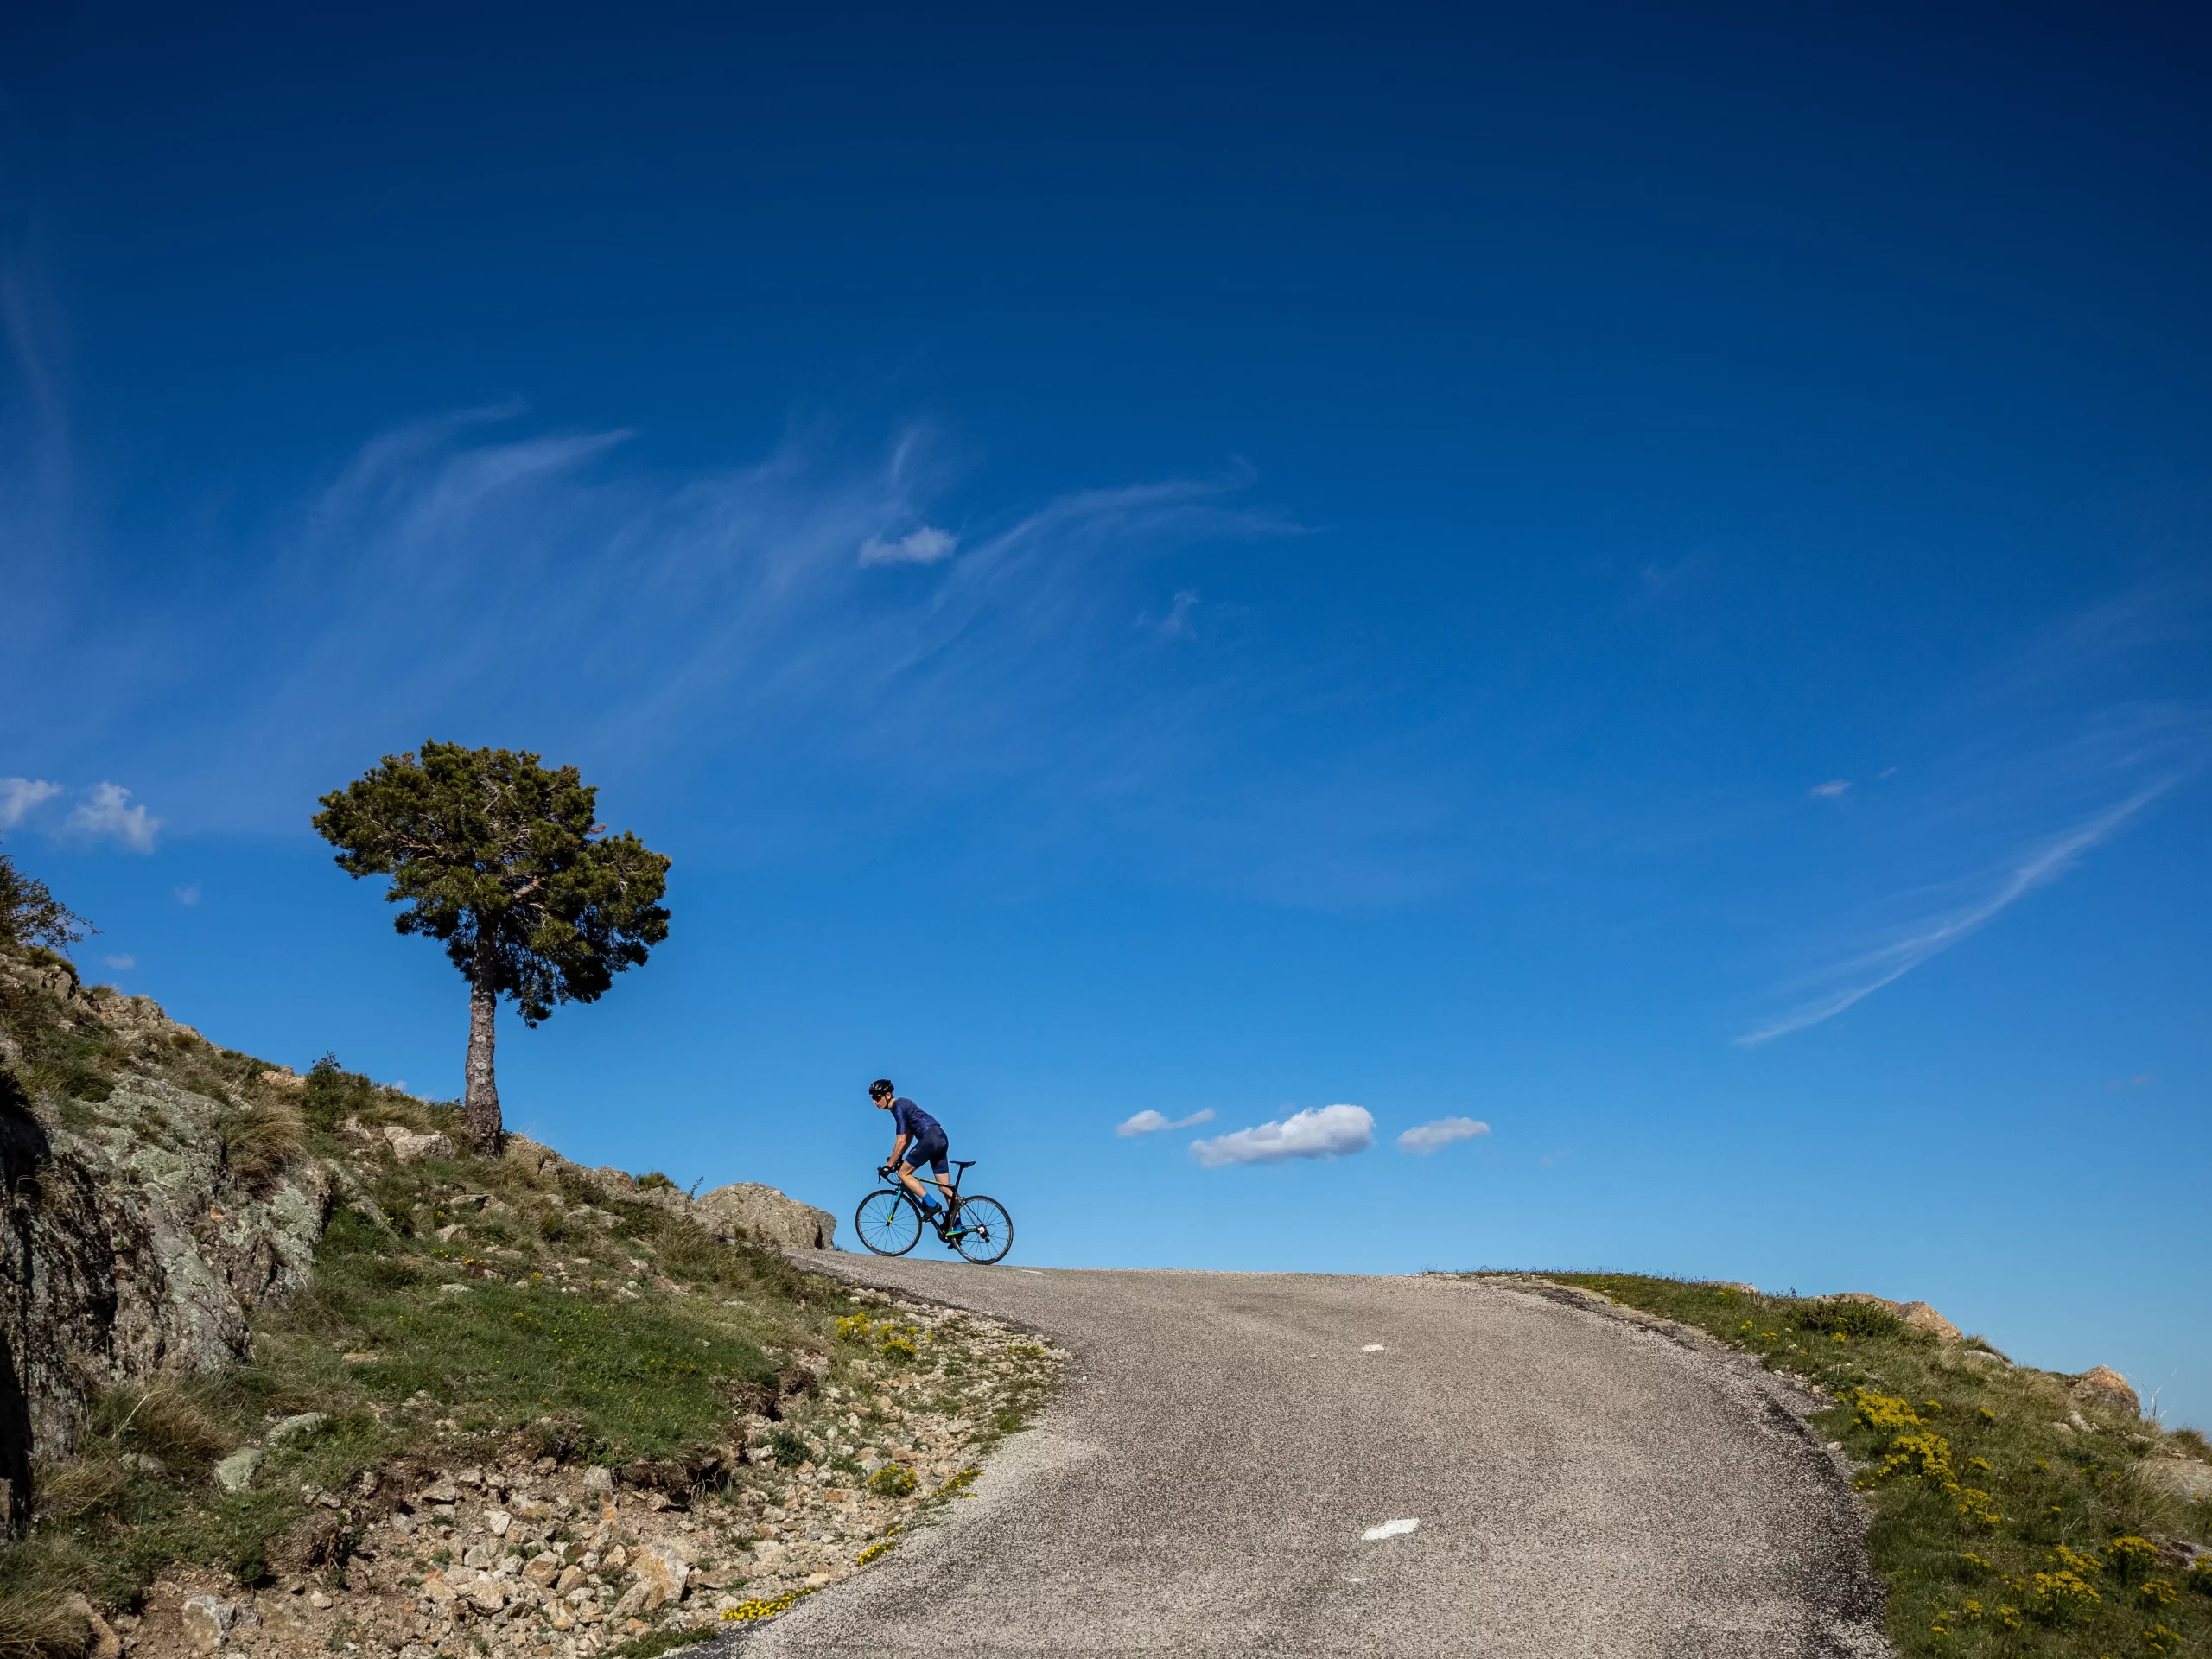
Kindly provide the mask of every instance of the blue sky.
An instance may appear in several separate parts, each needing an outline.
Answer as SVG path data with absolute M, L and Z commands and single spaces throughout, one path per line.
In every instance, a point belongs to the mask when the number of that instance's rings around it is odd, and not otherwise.
M 467 1014 L 461 982 L 310 835 L 314 797 L 426 737 L 529 748 L 584 768 L 609 820 L 673 856 L 671 940 L 600 1003 L 502 1034 L 509 1120 L 587 1160 L 775 1184 L 848 1216 L 887 1137 L 863 1085 L 885 1073 L 944 1120 L 1036 1263 L 1312 1268 L 1599 1265 L 1923 1299 L 2035 1363 L 2120 1366 L 2175 1419 L 2212 1422 L 2210 1116 L 2212 276 L 2206 28 L 2172 9 L 1436 11 L 573 10 L 483 6 L 336 22 L 289 9 L 56 8 L 10 19 L 0 71 L 0 810 L 10 849 L 101 925 L 86 964 L 232 1045 L 455 1094 Z M 1487 1128 L 1418 1151 L 1399 1135 L 1453 1117 Z

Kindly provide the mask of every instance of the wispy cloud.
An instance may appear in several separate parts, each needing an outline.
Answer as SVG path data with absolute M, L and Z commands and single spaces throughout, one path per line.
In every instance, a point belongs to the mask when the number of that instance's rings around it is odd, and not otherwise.
M 1433 721 L 1396 725 L 1382 741 L 1345 708 L 1403 672 L 1353 637 L 1282 647 L 1264 613 L 1233 603 L 1200 607 L 1188 577 L 1219 543 L 1303 534 L 1298 524 L 1256 502 L 1249 468 L 1070 491 L 1037 503 L 977 500 L 950 442 L 921 424 L 861 443 L 823 421 L 798 423 L 772 452 L 741 464 L 668 472 L 626 429 L 534 432 L 518 405 L 460 410 L 377 435 L 257 541 L 215 531 L 161 562 L 121 547 L 33 563 L 88 570 L 32 656 L 0 655 L 0 731 L 31 772 L 46 753 L 93 753 L 197 834 L 296 826 L 313 798 L 378 757 L 431 737 L 525 745 L 586 768 L 620 813 L 692 809 L 718 772 L 743 775 L 763 810 L 731 815 L 725 851 L 741 860 L 833 855 L 838 844 L 893 834 L 888 817 L 849 810 L 856 786 L 898 795 L 899 833 L 938 819 L 979 882 L 1049 885 L 1084 864 L 1320 909 L 1426 897 L 1465 879 L 1464 746 Z M 65 672 L 90 688 L 63 725 L 24 720 L 29 689 Z M 0 523 L 0 559 L 29 543 Z M 900 558 L 863 564 L 870 543 Z
M 1116 1126 L 1116 1134 L 1119 1136 L 1132 1136 L 1191 1127 L 1211 1121 L 1215 1115 L 1211 1108 L 1201 1109 L 1181 1119 L 1171 1121 L 1160 1112 L 1149 1109 L 1140 1111 Z
M 137 965 L 135 957 L 129 954 L 108 955 L 103 958 L 105 964 L 110 968 L 120 970 L 133 969 Z
M 1191 1156 L 1205 1167 L 1285 1161 L 1293 1159 L 1332 1159 L 1363 1151 L 1373 1143 L 1373 1115 L 1361 1106 L 1342 1103 L 1298 1111 L 1286 1118 L 1191 1143 Z
M 196 885 L 188 884 L 174 888 L 174 896 L 179 904 L 187 906 L 197 906 L 200 901 L 202 890 Z
M 1253 481 L 1248 472 L 1072 492 L 1017 513 L 979 512 L 957 542 L 931 509 L 957 480 L 927 429 L 908 429 L 873 455 L 820 431 L 801 430 L 758 463 L 667 479 L 632 457 L 627 432 L 515 435 L 516 410 L 490 408 L 419 423 L 372 441 L 307 509 L 258 582 L 253 636 L 284 645 L 198 692 L 204 724 L 257 766 L 219 788 L 203 772 L 164 785 L 198 791 L 194 810 L 265 823 L 378 754 L 434 734 L 475 738 L 470 711 L 500 707 L 512 684 L 533 685 L 530 726 L 559 734 L 563 759 L 649 772 L 668 748 L 741 754 L 758 777 L 778 773 L 784 810 L 751 820 L 747 834 L 806 839 L 868 832 L 849 813 L 809 814 L 798 798 L 836 798 L 856 776 L 898 788 L 911 817 L 986 790 L 1020 792 L 1053 823 L 1038 846 L 1111 838 L 1106 819 L 1171 772 L 1198 776 L 1226 720 L 1197 713 L 1222 687 L 1153 663 L 1127 627 L 1152 562 L 1198 543 L 1282 534 L 1294 526 L 1236 499 Z
M 1834 966 L 1828 973 L 1841 982 L 1735 1039 L 1738 1046 L 1752 1047 L 1832 1019 L 1980 930 L 2029 893 L 2061 878 L 2086 854 L 2107 839 L 2178 780 L 2170 776 L 2035 849 L 2010 868 L 1993 874 L 1987 893 L 1968 904 L 1922 918 L 1877 948 Z
M 925 525 L 898 539 L 887 542 L 871 537 L 861 546 L 860 561 L 862 565 L 897 564 L 932 564 L 949 557 L 956 551 L 957 537 L 942 529 Z
M 94 785 L 65 820 L 64 832 L 96 839 L 111 839 L 130 850 L 145 855 L 153 852 L 162 821 L 150 815 L 143 805 L 129 804 L 130 791 L 108 781 Z
M 1186 639 L 1196 636 L 1195 614 L 1200 604 L 1199 596 L 1196 590 L 1176 591 L 1167 613 L 1155 622 L 1147 618 L 1141 619 L 1160 639 Z
M 1893 735 L 1903 753 L 1853 815 L 1852 857 L 1889 889 L 1858 899 L 1847 932 L 1831 921 L 1825 963 L 1788 980 L 1778 1011 L 1752 1023 L 1734 1042 L 1749 1049 L 1829 1020 L 1987 927 L 2033 893 L 2060 880 L 2212 759 L 2212 708 L 2202 701 L 2202 676 L 2194 671 L 2212 625 L 2212 582 L 2185 575 L 2150 582 L 2042 629 L 2012 654 L 1974 676 L 1916 725 Z M 1805 891 L 1830 893 L 1840 873 L 1827 870 Z M 1839 779 L 1812 791 L 1832 800 L 1849 786 Z
M 35 808 L 63 791 L 59 783 L 17 777 L 0 778 L 0 831 L 22 826 Z
M 1464 1116 L 1446 1116 L 1405 1130 L 1395 1139 L 1398 1148 L 1424 1155 L 1458 1141 L 1490 1135 L 1488 1123 Z
M 1849 791 L 1853 785 L 1848 779 L 1833 779 L 1814 786 L 1808 792 L 1814 798 L 1834 798 L 1841 796 Z

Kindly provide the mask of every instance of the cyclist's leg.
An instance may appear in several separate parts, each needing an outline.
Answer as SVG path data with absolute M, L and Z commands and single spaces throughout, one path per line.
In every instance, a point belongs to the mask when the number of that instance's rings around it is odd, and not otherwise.
M 903 1162 L 896 1173 L 902 1185 L 913 1197 L 926 1213 L 936 1201 L 933 1195 L 929 1192 L 917 1175 L 915 1164 Z
M 944 1139 L 938 1139 L 910 1153 L 916 1168 L 925 1163 L 930 1166 L 932 1179 L 942 1197 L 944 1208 L 936 1218 L 944 1221 L 950 1221 L 953 1199 L 953 1191 L 949 1178 L 949 1144 Z

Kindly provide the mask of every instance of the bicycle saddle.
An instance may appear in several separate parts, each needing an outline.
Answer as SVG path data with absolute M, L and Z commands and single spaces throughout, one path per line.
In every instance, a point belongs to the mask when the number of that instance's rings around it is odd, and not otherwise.
M 977 1160 L 950 1160 L 957 1168 L 964 1169 L 972 1166 Z

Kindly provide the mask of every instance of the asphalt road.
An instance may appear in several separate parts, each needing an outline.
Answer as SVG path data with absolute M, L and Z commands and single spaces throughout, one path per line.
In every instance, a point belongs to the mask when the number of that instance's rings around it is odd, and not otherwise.
M 1068 1385 L 1036 1427 L 999 1448 L 969 1500 L 872 1567 L 738 1641 L 745 1659 L 811 1656 L 1135 1655 L 1403 1656 L 1783 1656 L 1880 1654 L 1879 1606 L 1841 1474 L 1787 1407 L 1783 1388 L 1753 1368 L 1588 1310 L 1489 1283 L 1406 1278 L 1029 1269 L 823 1254 L 799 1257 L 810 1267 L 1011 1319 L 1054 1336 L 1077 1355 Z M 1419 1525 L 1373 1542 L 1362 1534 L 1394 1521 Z

